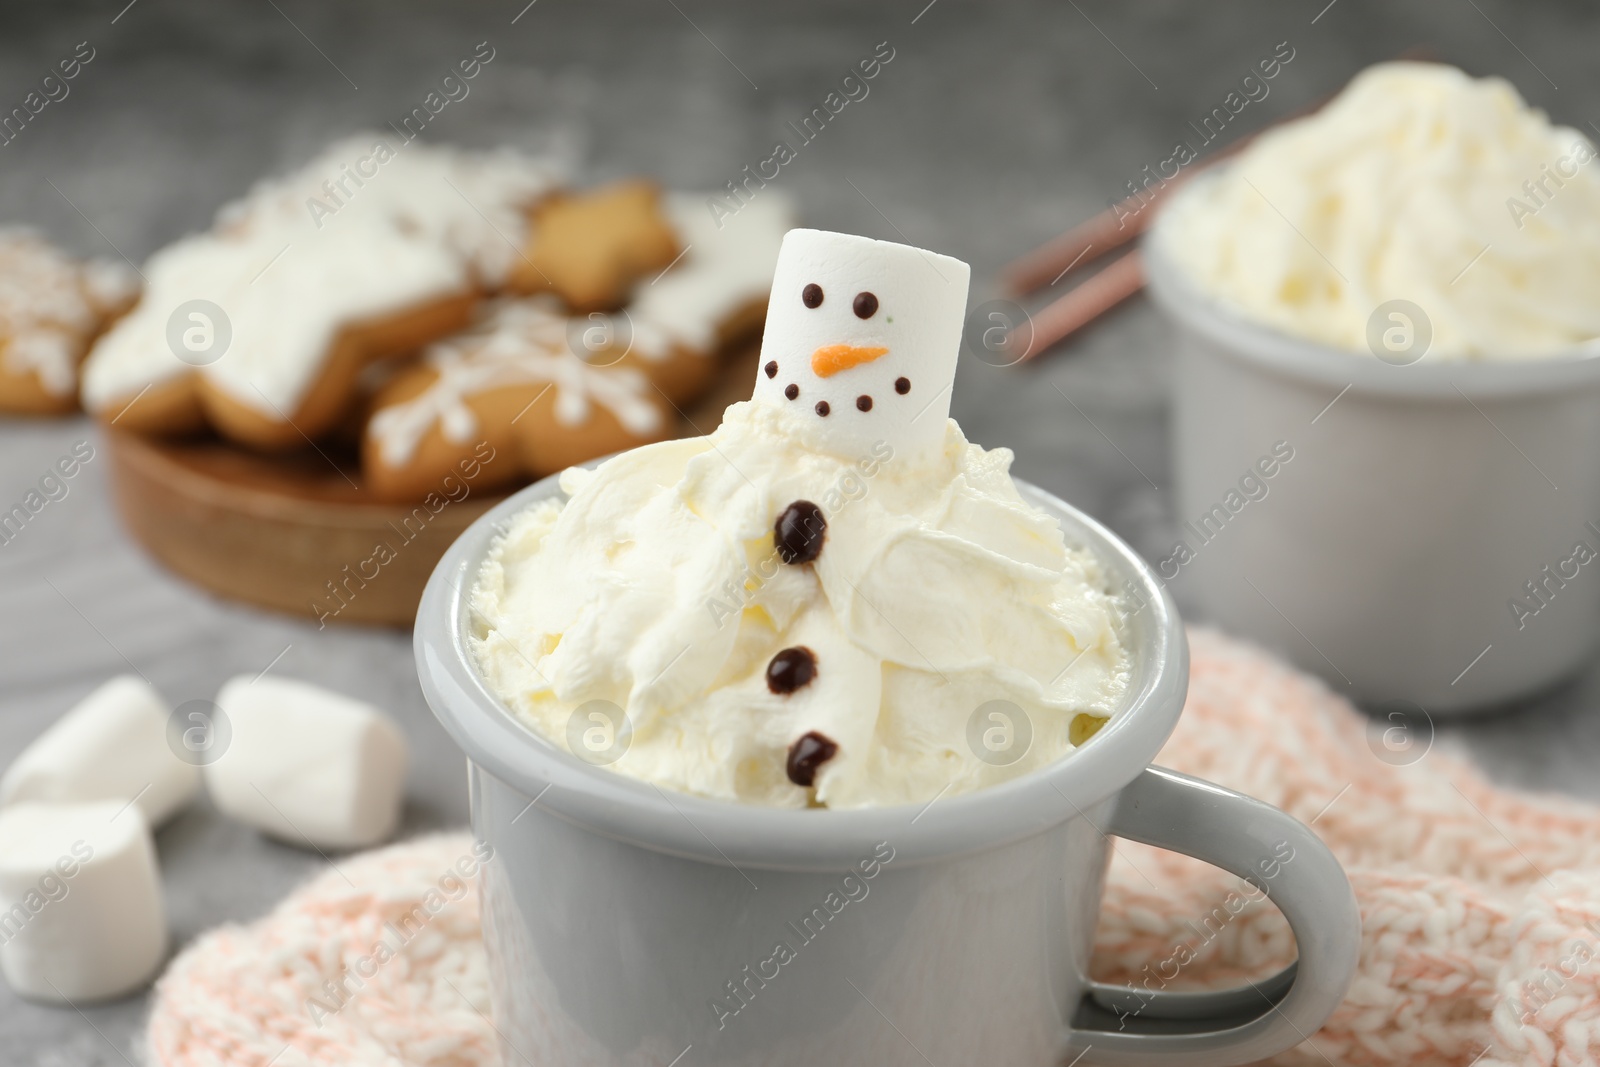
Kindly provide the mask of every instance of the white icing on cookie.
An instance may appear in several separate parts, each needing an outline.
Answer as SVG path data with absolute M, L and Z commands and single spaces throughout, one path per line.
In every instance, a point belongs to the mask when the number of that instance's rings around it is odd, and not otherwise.
M 441 377 L 419 396 L 376 413 L 368 425 L 384 462 L 392 467 L 406 463 L 431 427 L 437 423 L 448 440 L 463 444 L 477 432 L 477 420 L 465 402 L 468 397 L 507 384 L 548 381 L 556 388 L 555 415 L 563 425 L 580 426 L 588 419 L 592 402 L 605 406 L 629 432 L 641 437 L 660 428 L 660 409 L 647 401 L 648 379 L 628 368 L 595 368 L 572 353 L 568 338 L 570 323 L 551 298 L 501 302 L 471 334 L 440 343 L 426 357 Z M 657 362 L 681 349 L 708 357 L 716 347 L 718 327 L 744 305 L 767 295 L 783 234 L 792 226 L 793 210 L 788 199 L 771 192 L 747 206 L 718 229 L 704 207 L 705 197 L 672 193 L 664 198 L 664 209 L 686 252 L 669 270 L 636 286 L 627 313 L 632 327 L 631 354 Z
M 84 367 L 84 403 L 93 412 L 195 368 L 177 357 L 168 342 L 168 320 L 181 305 L 200 298 L 221 307 L 231 328 L 231 343 L 222 356 L 198 369 L 232 398 L 274 420 L 288 419 L 317 379 L 326 354 L 341 328 L 480 287 L 496 288 L 523 246 L 527 226 L 524 209 L 553 187 L 557 178 L 548 165 L 508 152 L 470 152 L 401 141 L 393 134 L 370 134 L 338 141 L 296 173 L 260 183 L 243 199 L 219 210 L 213 231 L 185 238 L 154 254 L 145 268 L 149 286 L 141 303 L 96 345 Z
M 553 298 L 537 298 L 501 301 L 491 307 L 471 331 L 430 347 L 424 359 L 439 377 L 417 396 L 374 413 L 367 431 L 377 443 L 382 461 L 391 468 L 407 463 L 428 431 L 437 423 L 446 441 L 468 443 L 478 431 L 478 420 L 466 400 L 483 392 L 508 385 L 547 382 L 555 391 L 553 410 L 558 424 L 573 428 L 587 423 L 596 404 L 608 410 L 628 432 L 641 437 L 658 431 L 663 421 L 659 408 L 647 399 L 650 387 L 644 375 L 630 368 L 593 366 L 574 354 L 568 342 L 569 321 Z
M 636 285 L 627 312 L 633 328 L 633 352 L 645 360 L 664 360 L 677 348 L 708 356 L 715 347 L 717 327 L 744 305 L 767 296 L 783 235 L 795 224 L 792 203 L 776 191 L 764 191 L 733 216 L 725 218 L 720 230 L 705 207 L 705 195 L 670 194 L 664 198 L 665 211 L 685 252 L 665 273 Z
M 78 360 L 92 333 L 98 329 L 104 317 L 124 306 L 137 290 L 137 275 L 124 266 L 103 261 L 79 263 L 36 234 L 24 229 L 0 229 L 0 348 L 6 369 L 15 375 L 33 375 L 45 391 L 56 397 L 70 396 L 76 385 Z

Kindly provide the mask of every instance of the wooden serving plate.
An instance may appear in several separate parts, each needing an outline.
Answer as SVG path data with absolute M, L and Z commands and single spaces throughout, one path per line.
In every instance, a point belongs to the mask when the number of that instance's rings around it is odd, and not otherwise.
M 106 434 L 115 497 L 126 525 L 147 550 L 172 571 L 220 595 L 330 625 L 338 622 L 411 626 L 425 582 L 448 546 L 478 517 L 508 494 L 504 486 L 480 492 L 464 479 L 454 498 L 434 497 L 435 507 L 378 502 L 362 488 L 359 465 L 352 448 L 330 444 L 282 455 L 259 455 L 215 438 L 164 441 L 109 427 Z M 680 431 L 685 436 L 714 430 L 727 403 L 750 397 L 759 342 L 742 343 L 728 358 L 707 395 L 684 412 Z
M 470 492 L 437 508 L 378 503 L 362 491 L 355 464 L 311 451 L 284 456 L 261 456 L 217 440 L 163 441 L 113 429 L 106 434 L 115 496 L 126 525 L 151 554 L 173 571 L 218 594 L 328 624 L 347 622 L 410 625 L 428 575 L 450 543 L 505 493 Z

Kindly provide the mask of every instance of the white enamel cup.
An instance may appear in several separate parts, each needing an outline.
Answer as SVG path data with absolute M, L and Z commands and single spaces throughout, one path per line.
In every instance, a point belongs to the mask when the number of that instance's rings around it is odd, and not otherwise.
M 1244 319 L 1201 290 L 1168 255 L 1173 211 L 1160 214 L 1143 251 L 1151 295 L 1176 326 L 1173 437 L 1176 518 L 1193 558 L 1168 555 L 1155 564 L 1211 622 L 1270 647 L 1351 697 L 1377 705 L 1412 705 L 1426 714 L 1492 707 L 1565 679 L 1591 658 L 1600 632 L 1600 557 L 1580 563 L 1579 543 L 1600 554 L 1600 349 L 1592 347 L 1539 360 L 1395 363 L 1294 338 Z M 1246 484 L 1262 497 L 1248 501 L 1240 481 L 1281 442 L 1293 450 L 1293 460 Z
M 514 495 L 475 523 L 442 559 L 423 596 L 414 638 L 420 680 L 433 711 L 468 756 L 474 832 L 494 848 L 481 885 L 495 1016 L 507 1063 L 597 1067 L 809 1067 L 819 1065 L 1042 1067 L 1054 1063 L 1228 1065 L 1263 1059 L 1313 1034 L 1341 1000 L 1357 961 L 1360 921 L 1351 889 L 1336 861 L 1309 829 L 1274 808 L 1216 786 L 1148 765 L 1177 722 L 1187 690 L 1187 645 L 1176 611 L 1143 561 L 1099 524 L 1038 489 L 1022 485 L 1025 497 L 1058 518 L 1069 541 L 1093 550 L 1132 608 L 1126 629 L 1135 665 L 1127 707 L 1072 757 L 995 788 L 917 806 L 845 811 L 767 809 L 674 793 L 580 761 L 519 724 L 486 688 L 472 664 L 468 594 L 496 532 L 519 510 L 560 492 L 553 478 Z M 1284 911 L 1298 940 L 1298 963 L 1269 981 L 1212 995 L 1098 986 L 1085 977 L 1112 835 L 1185 852 L 1246 877 Z M 1195 925 L 1228 921 L 1222 903 Z

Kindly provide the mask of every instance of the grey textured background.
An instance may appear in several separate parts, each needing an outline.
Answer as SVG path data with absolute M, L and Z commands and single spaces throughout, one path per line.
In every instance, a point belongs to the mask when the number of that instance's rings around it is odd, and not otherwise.
M 55 62 L 86 39 L 97 52 L 62 102 L 51 104 L 0 156 L 0 221 L 33 223 L 78 252 L 142 258 L 180 234 L 205 226 L 215 208 L 261 175 L 300 163 L 333 136 L 399 119 L 481 40 L 498 52 L 464 101 L 448 106 L 427 136 L 479 147 L 501 143 L 564 153 L 589 179 L 651 172 L 677 188 L 717 186 L 768 154 L 785 121 L 810 111 L 856 61 L 887 39 L 897 52 L 863 101 L 850 105 L 780 176 L 810 224 L 921 244 L 971 261 L 975 300 L 993 294 L 995 272 L 1008 258 L 1093 213 L 1282 40 L 1297 56 L 1236 125 L 1251 129 L 1337 88 L 1361 67 L 1419 43 L 1476 74 L 1501 73 L 1566 124 L 1600 118 L 1599 19 L 1591 5 L 1472 0 L 1456 2 L 1048 3 L 908 0 L 758 5 L 727 0 L 640 0 L 636 3 L 504 0 L 491 3 L 173 2 L 7 5 L 0 13 L 0 109 L 10 110 Z M 406 634 L 309 626 L 215 599 L 168 576 L 128 541 L 109 505 L 103 455 L 0 556 L 0 762 L 8 760 L 60 712 L 109 675 L 137 667 L 175 703 L 212 695 L 226 677 L 267 667 L 363 696 L 394 711 L 414 742 L 405 832 L 465 824 L 464 766 L 420 700 Z M 953 408 L 972 440 L 1018 450 L 1017 471 L 1096 514 L 1152 558 L 1169 548 L 1166 327 L 1140 300 L 1032 370 L 963 367 Z M 256 917 L 322 862 L 219 818 L 203 801 L 158 836 L 171 920 L 180 945 L 214 923 Z M 1600 798 L 1598 670 L 1520 709 L 1440 733 L 1473 751 L 1498 780 Z M 0 988 L 0 1060 L 53 1067 L 134 1063 L 146 1003 L 138 998 L 79 1012 L 24 1004 Z M 0 423 L 0 501 L 8 506 L 92 427 L 84 420 Z

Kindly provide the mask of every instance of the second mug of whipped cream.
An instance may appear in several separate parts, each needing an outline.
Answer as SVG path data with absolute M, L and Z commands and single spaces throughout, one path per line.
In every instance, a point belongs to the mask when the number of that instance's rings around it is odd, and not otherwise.
M 1557 682 L 1587 660 L 1600 627 L 1600 314 L 1600 165 L 1589 139 L 1526 106 L 1509 84 L 1434 64 L 1396 63 L 1370 68 L 1319 113 L 1265 134 L 1237 159 L 1179 190 L 1161 211 L 1145 250 L 1152 294 L 1178 326 L 1173 433 L 1178 539 L 1154 566 L 1203 615 L 1282 652 L 1347 696 L 1429 712 L 1490 707 Z

